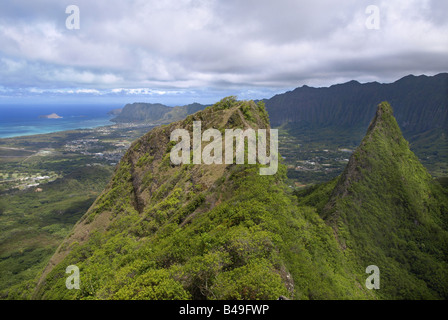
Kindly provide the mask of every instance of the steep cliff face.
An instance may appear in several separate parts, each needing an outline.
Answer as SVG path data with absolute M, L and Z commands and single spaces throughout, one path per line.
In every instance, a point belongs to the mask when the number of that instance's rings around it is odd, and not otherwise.
M 292 91 L 277 95 L 265 101 L 271 120 L 271 125 L 278 126 L 287 123 L 296 123 L 300 125 L 308 125 L 316 127 L 332 126 L 346 128 L 366 127 L 375 114 L 376 106 L 382 101 L 387 101 L 393 105 L 397 122 L 404 131 L 409 133 L 409 137 L 421 132 L 438 128 L 447 131 L 448 107 L 448 73 L 442 73 L 434 76 L 416 76 L 410 75 L 389 84 L 382 84 L 375 82 L 362 84 L 356 81 L 349 82 L 328 87 L 316 88 L 305 86 L 296 89 Z
M 333 228 L 343 249 L 352 251 L 366 265 L 377 265 L 383 273 L 383 282 L 384 286 L 380 292 L 384 297 L 400 297 L 405 299 L 426 298 L 447 298 L 448 291 L 448 199 L 446 193 L 432 178 L 410 149 L 393 115 L 391 106 L 384 101 L 378 107 L 374 117 L 361 144 L 352 156 L 345 170 L 337 182 L 321 214 Z
M 197 103 L 195 103 L 183 106 L 171 107 L 158 103 L 134 103 L 132 104 L 127 104 L 124 108 L 112 110 L 110 113 L 117 116 L 110 121 L 118 123 L 141 123 L 162 124 L 166 124 L 183 119 L 187 116 L 203 109 L 208 106 Z
M 388 101 L 394 108 L 394 114 L 406 140 L 410 142 L 412 151 L 417 155 L 424 165 L 434 176 L 441 177 L 448 174 L 448 103 L 448 73 L 442 73 L 434 76 L 407 76 L 393 83 L 383 84 L 375 82 L 362 84 L 355 81 L 321 88 L 301 87 L 289 92 L 277 95 L 265 101 L 267 110 L 273 127 L 282 126 L 289 134 L 308 146 L 323 149 L 357 146 L 364 137 L 365 129 L 375 114 L 377 105 L 382 101 Z

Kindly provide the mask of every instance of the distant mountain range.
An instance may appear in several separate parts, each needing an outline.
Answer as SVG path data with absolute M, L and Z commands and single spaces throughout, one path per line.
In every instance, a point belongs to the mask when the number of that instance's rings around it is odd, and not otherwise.
M 190 104 L 185 106 L 171 107 L 158 103 L 153 104 L 151 103 L 134 103 L 125 105 L 125 107 L 121 109 L 114 109 L 109 113 L 117 116 L 110 121 L 118 123 L 130 123 L 130 122 L 158 124 L 165 124 L 180 120 L 184 118 L 188 115 L 192 114 L 207 107 L 208 106 L 197 103 Z
M 375 114 L 376 106 L 382 101 L 389 101 L 394 107 L 395 115 L 399 125 L 403 130 L 414 134 L 437 128 L 448 130 L 448 73 L 441 73 L 434 76 L 417 76 L 409 75 L 391 84 L 382 84 L 375 82 L 362 84 L 356 81 L 352 81 L 323 88 L 315 88 L 303 86 L 292 91 L 277 95 L 265 101 L 266 107 L 270 116 L 271 125 L 278 126 L 288 123 L 300 123 L 320 127 L 324 126 L 353 127 L 366 127 Z
M 417 76 L 409 75 L 393 83 L 385 84 L 374 82 L 362 84 L 354 80 L 343 84 L 339 84 L 328 87 L 314 88 L 305 85 L 294 90 L 264 100 L 273 127 L 288 124 L 298 124 L 317 127 L 334 126 L 342 128 L 351 128 L 366 127 L 375 113 L 376 107 L 381 101 L 387 100 L 393 105 L 398 123 L 403 130 L 415 134 L 434 129 L 442 129 L 448 133 L 448 73 L 441 73 L 434 76 Z M 135 103 L 128 104 L 123 108 L 110 111 L 116 116 L 112 121 L 119 123 L 134 122 L 167 123 L 183 119 L 188 115 L 204 109 L 208 106 L 197 103 L 176 107 L 171 107 L 158 103 Z
M 303 86 L 291 91 L 264 100 L 272 127 L 281 127 L 308 147 L 356 147 L 361 141 L 370 120 L 375 114 L 376 106 L 383 101 L 389 101 L 394 107 L 395 116 L 404 136 L 411 144 L 411 148 L 433 175 L 439 176 L 448 175 L 448 73 L 441 73 L 434 76 L 419 76 L 409 75 L 392 83 L 386 84 L 375 82 L 362 84 L 356 81 L 319 88 Z M 208 106 L 197 103 L 172 108 L 158 103 L 134 103 L 126 105 L 123 109 L 114 110 L 115 118 L 111 120 L 117 123 L 137 122 L 159 125 L 178 121 L 193 113 L 204 109 Z

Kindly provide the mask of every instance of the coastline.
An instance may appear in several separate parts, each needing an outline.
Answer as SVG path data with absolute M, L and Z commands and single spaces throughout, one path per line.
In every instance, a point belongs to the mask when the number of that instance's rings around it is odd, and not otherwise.
M 28 138 L 32 139 L 39 136 L 44 137 L 42 136 L 55 135 L 65 135 L 70 133 L 74 133 L 86 131 L 92 132 L 93 131 L 99 131 L 122 130 L 126 129 L 131 130 L 145 129 L 150 130 L 158 125 L 153 124 L 141 123 L 118 123 L 110 122 L 110 124 L 91 127 L 78 128 L 72 129 L 61 130 L 31 134 L 27 134 L 19 135 L 4 137 L 0 136 L 0 142 L 9 139 L 24 139 Z
M 51 134 L 60 133 L 71 131 L 85 130 L 89 130 L 98 129 L 106 127 L 114 126 L 115 124 L 111 122 L 111 124 L 103 125 L 98 125 L 86 127 L 82 127 L 70 129 L 65 129 L 47 130 L 40 132 L 32 133 L 28 133 L 9 135 L 2 135 L 0 132 L 0 140 L 4 139 L 8 139 L 21 138 L 28 137 Z
M 89 129 L 111 125 L 115 123 L 110 121 L 114 116 L 108 113 L 116 105 L 98 105 L 94 104 L 88 105 L 27 105 L 0 105 L 0 139 L 47 134 L 70 130 L 85 129 Z

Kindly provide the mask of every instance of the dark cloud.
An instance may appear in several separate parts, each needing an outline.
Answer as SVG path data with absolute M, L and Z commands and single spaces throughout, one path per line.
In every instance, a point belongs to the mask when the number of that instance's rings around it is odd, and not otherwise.
M 92 89 L 102 93 L 119 88 L 145 88 L 190 93 L 195 90 L 200 96 L 212 91 L 214 96 L 233 90 L 245 95 L 250 94 L 261 95 L 293 88 L 303 84 L 323 86 L 351 79 L 362 81 L 391 81 L 410 73 L 434 74 L 448 71 L 448 22 L 444 16 L 448 8 L 447 1 L 396 0 L 392 1 L 348 0 L 343 1 L 323 0 L 306 1 L 286 0 L 273 1 L 269 0 L 178 0 L 156 1 L 136 0 L 124 1 L 98 0 L 94 1 L 20 0 L 0 2 L 0 87 L 3 93 L 21 89 L 22 94 L 31 90 L 44 93 L 46 89 L 66 91 L 80 89 Z M 67 30 L 65 26 L 65 8 L 71 4 L 79 5 L 81 16 L 81 30 Z M 380 10 L 380 30 L 368 30 L 365 25 L 367 15 L 365 10 L 368 5 L 376 5 Z

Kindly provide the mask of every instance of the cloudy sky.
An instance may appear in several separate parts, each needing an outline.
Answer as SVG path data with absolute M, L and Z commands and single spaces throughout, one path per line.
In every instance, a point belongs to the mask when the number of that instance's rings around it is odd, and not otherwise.
M 159 102 L 171 105 L 195 102 L 211 103 L 227 95 L 237 95 L 240 99 L 267 98 L 302 85 L 326 86 L 351 80 L 392 82 L 408 74 L 422 74 L 431 75 L 448 71 L 448 1 L 434 0 L 315 0 L 309 1 L 287 0 L 70 0 L 0 0 L 0 104 L 12 102 L 86 101 L 123 103 L 136 101 Z M 79 29 L 67 29 L 74 21 L 66 10 L 70 4 L 79 7 Z M 379 9 L 379 22 L 373 12 L 365 9 L 371 5 Z M 379 29 L 366 27 L 366 21 Z

